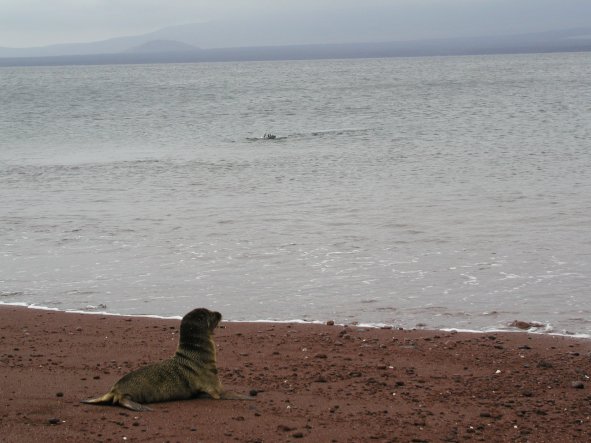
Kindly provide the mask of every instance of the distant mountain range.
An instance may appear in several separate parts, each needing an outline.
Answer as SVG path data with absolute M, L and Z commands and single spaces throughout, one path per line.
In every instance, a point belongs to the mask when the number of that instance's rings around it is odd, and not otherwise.
M 182 42 L 171 40 L 152 40 L 133 47 L 123 52 L 134 54 L 132 53 L 157 53 L 180 52 L 185 52 L 198 50 L 199 48 L 189 44 Z
M 34 48 L 0 48 L 0 66 L 87 64 L 116 64 L 221 61 L 344 58 L 363 58 L 409 56 L 460 55 L 506 53 L 557 52 L 570 52 L 591 51 L 591 28 L 581 28 L 515 35 L 472 37 L 403 41 L 309 44 L 280 44 L 282 40 L 278 38 L 277 45 L 242 46 L 234 40 L 224 40 L 220 27 L 213 24 L 198 24 L 173 27 L 142 35 L 117 38 L 90 43 L 60 44 Z M 265 38 L 269 39 L 281 30 L 275 24 L 265 31 Z M 212 47 L 213 43 L 219 44 L 228 42 L 228 47 Z M 242 28 L 242 32 L 247 32 L 249 28 Z M 257 41 L 252 39 L 244 41 Z

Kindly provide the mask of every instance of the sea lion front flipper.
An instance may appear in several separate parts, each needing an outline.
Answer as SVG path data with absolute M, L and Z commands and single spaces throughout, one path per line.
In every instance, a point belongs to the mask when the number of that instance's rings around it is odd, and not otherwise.
M 220 394 L 220 399 L 227 400 L 254 400 L 254 398 L 250 396 L 248 396 L 231 391 L 227 390 L 229 391 L 222 391 Z
M 132 400 L 128 397 L 124 395 L 118 402 L 119 405 L 132 410 L 140 412 L 151 411 L 153 410 L 147 406 L 143 405 Z

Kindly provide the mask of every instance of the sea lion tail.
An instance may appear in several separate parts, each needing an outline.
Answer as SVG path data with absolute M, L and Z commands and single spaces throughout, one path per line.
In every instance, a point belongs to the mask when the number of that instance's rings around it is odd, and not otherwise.
M 147 411 L 152 411 L 152 409 L 146 406 L 141 404 L 134 401 L 128 396 L 124 396 L 120 397 L 113 392 L 109 392 L 103 396 L 91 399 L 82 400 L 81 403 L 88 404 L 104 404 L 108 403 L 112 404 L 117 405 L 117 404 L 128 409 L 140 412 Z
M 96 404 L 113 403 L 114 397 L 115 397 L 113 393 L 112 392 L 108 392 L 108 393 L 96 398 L 91 399 L 81 400 L 81 403 L 88 404 Z

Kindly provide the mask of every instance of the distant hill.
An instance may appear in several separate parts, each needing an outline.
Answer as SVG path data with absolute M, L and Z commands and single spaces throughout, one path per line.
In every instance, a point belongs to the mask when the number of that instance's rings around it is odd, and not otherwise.
M 55 45 L 44 48 L 14 49 L 0 49 L 0 66 L 91 64 L 175 63 L 215 61 L 270 60 L 350 58 L 363 58 L 460 55 L 514 53 L 573 52 L 591 51 L 591 28 L 573 29 L 515 35 L 463 38 L 404 41 L 264 46 L 214 48 L 202 49 L 181 39 L 161 39 L 154 36 L 175 33 L 162 31 L 141 36 L 128 37 L 91 43 L 71 45 Z M 179 38 L 190 28 L 176 27 L 168 30 L 174 30 Z
M 125 52 L 130 53 L 156 53 L 179 52 L 194 51 L 200 49 L 196 47 L 182 42 L 170 40 L 153 40 L 131 48 L 126 50 Z

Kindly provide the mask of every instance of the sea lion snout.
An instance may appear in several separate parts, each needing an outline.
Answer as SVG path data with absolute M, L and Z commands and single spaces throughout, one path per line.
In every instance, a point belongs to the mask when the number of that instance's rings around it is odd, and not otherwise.
M 215 329 L 219 324 L 222 318 L 222 317 L 221 313 L 220 313 L 216 311 L 210 313 L 213 315 L 210 317 L 211 321 L 210 326 L 211 330 Z

